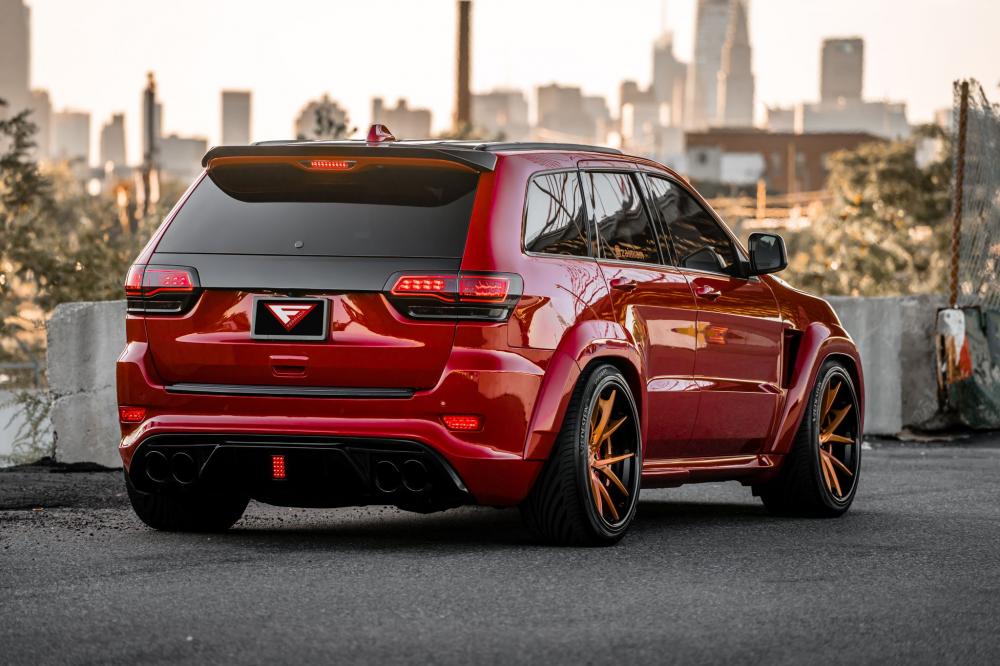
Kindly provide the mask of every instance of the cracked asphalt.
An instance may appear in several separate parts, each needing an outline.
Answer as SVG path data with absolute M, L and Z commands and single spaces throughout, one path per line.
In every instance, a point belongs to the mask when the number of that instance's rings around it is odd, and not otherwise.
M 424 516 L 387 509 L 294 510 L 254 504 L 231 532 L 213 536 L 158 533 L 144 527 L 128 509 L 119 471 L 75 471 L 39 466 L 0 471 L 0 663 L 453 663 L 762 663 L 997 664 L 1000 658 L 1000 436 L 987 436 L 938 445 L 876 444 L 864 453 L 862 485 L 851 513 L 837 521 L 771 518 L 745 488 L 734 482 L 643 492 L 637 521 L 624 541 L 611 549 L 559 549 L 535 545 L 522 531 L 516 511 L 471 508 Z

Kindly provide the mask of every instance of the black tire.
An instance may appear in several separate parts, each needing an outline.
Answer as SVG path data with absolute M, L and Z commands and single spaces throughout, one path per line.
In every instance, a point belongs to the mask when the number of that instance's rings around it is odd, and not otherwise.
M 221 532 L 227 530 L 241 518 L 249 502 L 249 497 L 234 492 L 212 491 L 198 491 L 175 495 L 147 493 L 135 489 L 126 474 L 126 488 L 132 506 L 137 516 L 148 526 L 157 530 L 175 532 Z
M 639 432 L 639 421 L 634 399 L 626 381 L 619 371 L 609 365 L 598 365 L 582 377 L 575 388 L 561 429 L 551 455 L 528 497 L 521 506 L 521 513 L 527 527 L 542 540 L 555 545 L 606 546 L 616 543 L 624 536 L 636 513 L 642 464 L 642 449 Z M 602 393 L 607 393 L 609 389 L 614 390 L 616 413 L 630 417 L 617 441 L 629 443 L 624 452 L 634 452 L 634 457 L 622 462 L 617 472 L 629 493 L 619 498 L 623 505 L 617 509 L 618 520 L 609 520 L 599 512 L 594 500 L 595 489 L 591 482 L 591 416 Z M 618 394 L 623 397 L 619 407 Z
M 851 506 L 858 487 L 861 458 L 861 423 L 856 423 L 847 427 L 856 443 L 843 450 L 843 466 L 851 470 L 851 476 L 837 476 L 844 482 L 850 481 L 849 490 L 841 488 L 842 495 L 833 491 L 824 480 L 820 449 L 820 429 L 824 395 L 831 382 L 839 382 L 838 401 L 850 400 L 857 422 L 858 406 L 853 380 L 844 366 L 834 359 L 823 364 L 808 398 L 807 406 L 792 446 L 776 478 L 753 489 L 768 510 L 777 515 L 829 518 L 842 516 Z

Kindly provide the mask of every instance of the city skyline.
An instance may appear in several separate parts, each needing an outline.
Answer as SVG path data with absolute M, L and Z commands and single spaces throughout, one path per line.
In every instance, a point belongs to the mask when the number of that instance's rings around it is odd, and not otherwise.
M 454 95 L 454 2 L 445 0 L 408 4 L 389 2 L 337 5 L 341 22 L 354 26 L 370 25 L 398 48 L 372 53 L 362 30 L 332 30 L 333 42 L 312 21 L 275 38 L 268 29 L 292 8 L 310 16 L 330 7 L 302 0 L 264 11 L 222 1 L 194 12 L 162 12 L 148 5 L 107 0 L 58 6 L 51 0 L 27 0 L 32 12 L 32 87 L 47 89 L 55 110 L 89 110 L 94 129 L 124 111 L 130 162 L 140 155 L 140 89 L 147 69 L 156 71 L 164 110 L 163 133 L 200 136 L 219 143 L 220 91 L 233 88 L 253 90 L 253 139 L 290 137 L 294 118 L 305 103 L 326 93 L 346 108 L 355 127 L 370 121 L 372 97 L 383 97 L 388 105 L 405 96 L 412 107 L 431 109 L 434 132 L 450 126 Z M 771 0 L 750 4 L 749 29 L 754 51 L 753 71 L 757 81 L 755 116 L 760 123 L 764 106 L 819 100 L 819 59 L 823 37 L 860 35 L 866 42 L 865 97 L 906 101 L 913 122 L 929 121 L 934 111 L 950 103 L 950 81 L 969 74 L 988 82 L 1000 80 L 1000 48 L 985 38 L 990 17 L 1000 20 L 1000 8 L 976 7 L 974 2 L 950 3 L 963 7 L 962 33 L 943 2 L 865 3 L 848 0 L 837 5 Z M 477 0 L 473 10 L 472 90 L 479 93 L 503 86 L 525 91 L 533 109 L 536 87 L 552 82 L 581 87 L 584 94 L 604 96 L 610 108 L 617 108 L 617 88 L 622 79 L 633 79 L 645 86 L 650 82 L 652 43 L 663 34 L 663 2 L 648 0 L 634 3 L 625 17 L 596 2 L 548 2 L 532 8 L 537 21 L 522 24 L 517 53 L 511 53 L 511 35 L 501 27 L 525 15 L 510 3 Z M 669 0 L 666 4 L 667 23 L 681 61 L 691 62 L 694 33 L 694 1 Z M 907 48 L 907 43 L 928 34 L 878 20 L 892 4 L 901 24 L 935 26 L 946 55 L 933 67 L 919 67 L 929 49 Z M 624 35 L 614 50 L 587 49 L 587 37 L 597 25 L 598 31 Z M 281 48 L 248 50 L 243 57 L 232 41 L 260 43 L 265 37 Z M 554 23 L 573 39 L 539 39 Z M 186 47 L 169 52 L 169 34 L 179 35 Z M 779 47 L 770 36 L 778 23 L 786 35 Z M 93 86 L 95 61 L 102 61 L 101 86 Z M 349 67 L 332 66 L 327 74 L 321 61 L 341 62 L 345 54 Z M 92 154 L 97 154 L 97 132 L 92 130 Z M 230 36 L 211 27 L 227 23 Z M 160 26 L 159 32 L 141 29 L 146 24 Z M 793 59 L 780 51 L 785 47 L 797 53 Z M 130 56 L 109 57 L 109 50 Z M 776 48 L 781 67 L 774 67 Z M 650 20 L 633 21 L 642 14 Z

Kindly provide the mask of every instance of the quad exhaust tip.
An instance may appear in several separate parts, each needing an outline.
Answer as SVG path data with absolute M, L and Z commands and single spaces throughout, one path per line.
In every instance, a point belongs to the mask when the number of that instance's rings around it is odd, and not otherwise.
M 381 460 L 376 463 L 374 478 L 376 487 L 380 492 L 387 493 L 392 493 L 398 490 L 402 483 L 402 475 L 397 465 L 391 461 L 385 460 Z
M 190 454 L 183 452 L 174 453 L 170 460 L 170 467 L 172 475 L 175 481 L 184 485 L 192 483 L 197 479 L 198 471 L 195 461 Z
M 155 483 L 163 483 L 168 480 L 170 473 L 170 467 L 167 459 L 165 455 L 158 451 L 151 451 L 145 455 L 145 469 L 147 477 Z

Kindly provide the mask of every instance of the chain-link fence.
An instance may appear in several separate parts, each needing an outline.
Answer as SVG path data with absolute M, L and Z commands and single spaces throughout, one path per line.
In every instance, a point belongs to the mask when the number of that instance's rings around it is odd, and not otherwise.
M 954 209 L 950 287 L 950 308 L 938 312 L 938 358 L 940 387 L 945 403 L 960 423 L 977 428 L 1000 428 L 1000 106 L 989 103 L 981 86 L 974 79 L 955 83 L 954 134 Z
M 974 80 L 956 82 L 954 115 L 955 141 L 955 224 L 956 242 L 954 247 L 951 300 L 954 306 L 977 306 L 1000 311 L 1000 105 L 990 103 L 981 85 Z

